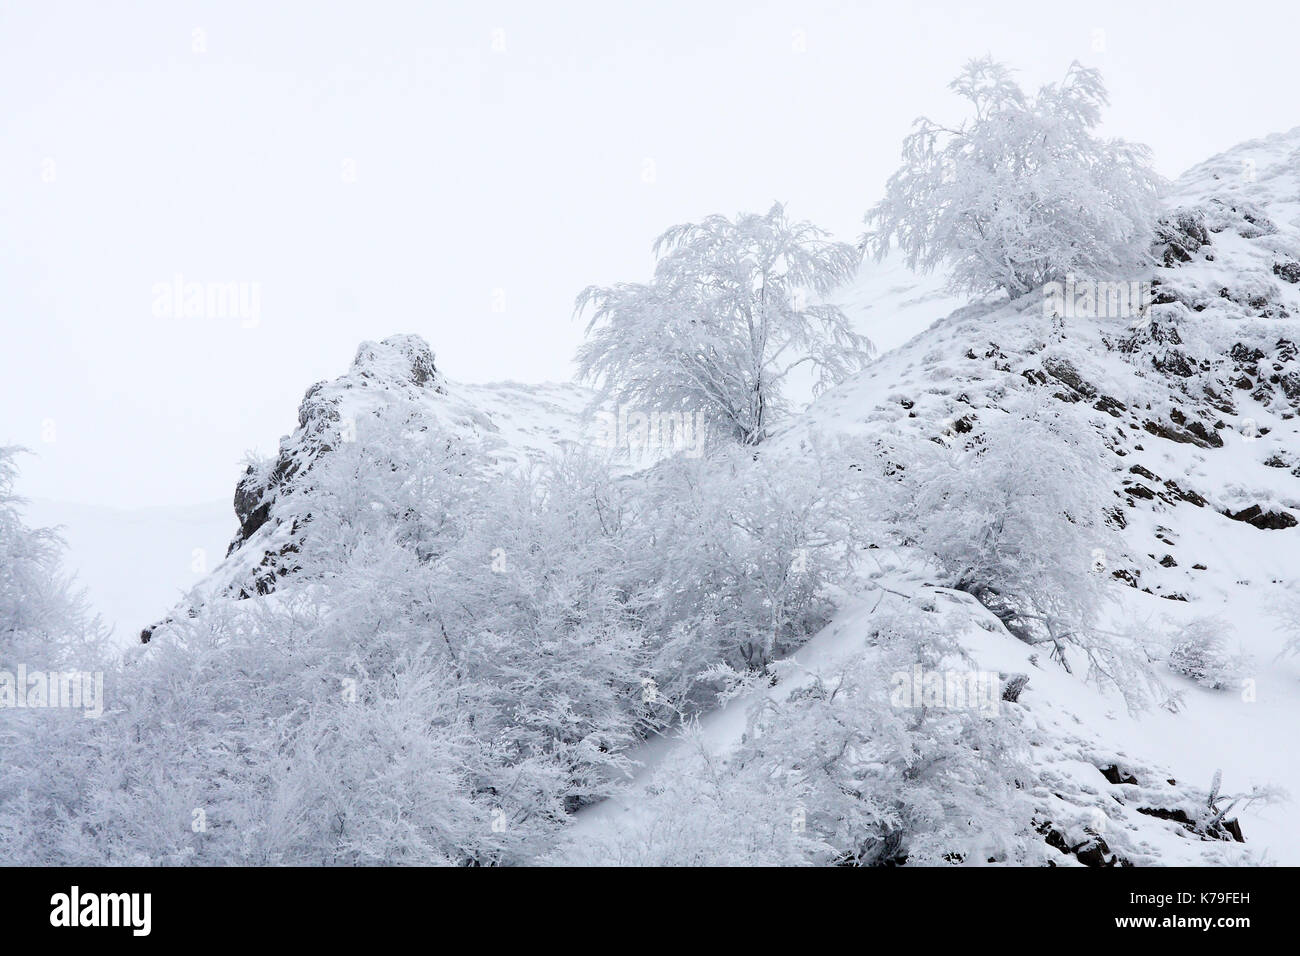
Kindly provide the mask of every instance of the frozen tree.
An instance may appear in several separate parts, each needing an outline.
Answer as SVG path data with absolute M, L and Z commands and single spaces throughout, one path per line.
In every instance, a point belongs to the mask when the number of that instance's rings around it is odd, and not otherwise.
M 721 449 L 709 459 L 672 458 L 644 476 L 644 489 L 635 500 L 635 556 L 630 563 L 644 605 L 638 612 L 650 637 L 652 674 L 666 703 L 692 711 L 713 704 L 715 689 L 700 676 L 715 664 L 759 672 L 800 645 L 828 621 L 834 607 L 829 590 L 852 572 L 875 486 L 853 467 L 852 449 L 814 441 L 797 456 L 757 454 L 740 448 Z
M 687 753 L 657 770 L 630 823 L 607 835 L 572 845 L 562 856 L 563 862 L 630 865 L 948 865 L 964 862 L 1038 863 L 1043 858 L 1043 846 L 1032 830 L 1033 808 L 1026 796 L 1033 782 L 1025 736 L 1013 707 L 1002 704 L 997 713 L 966 706 L 931 706 L 917 700 L 901 705 L 892 692 L 899 674 L 910 680 L 916 666 L 970 668 L 956 644 L 947 619 L 912 607 L 904 614 L 874 617 L 868 647 L 835 671 L 806 673 L 789 664 L 774 668 L 782 683 L 772 690 L 766 680 L 752 682 L 746 735 L 736 749 L 720 753 L 695 732 Z
M 951 576 L 951 585 L 989 604 L 999 595 L 1020 595 L 1053 605 L 1039 610 L 1053 633 L 1065 621 L 1090 621 L 1099 603 L 1105 580 L 1093 570 L 1093 551 L 1114 544 L 1102 521 L 1108 497 L 1100 439 L 1068 406 L 1029 399 L 1004 410 L 993 406 L 971 414 L 965 433 L 954 428 L 938 440 L 917 440 L 902 484 L 903 530 Z
M 916 700 L 901 702 L 893 692 L 900 677 L 908 680 L 918 666 L 934 674 L 952 668 L 970 670 L 943 616 L 920 613 L 915 605 L 905 614 L 884 615 L 873 621 L 872 647 L 837 674 L 816 675 L 783 701 L 772 697 L 754 709 L 745 743 L 736 758 L 742 780 L 780 777 L 787 781 L 802 808 L 803 825 L 837 850 L 833 862 L 855 865 L 982 863 L 991 858 L 1009 862 L 1027 862 L 1038 850 L 1030 825 L 1032 810 L 1024 794 L 1030 781 L 1026 743 L 1015 715 L 968 704 L 935 706 Z
M 1300 600 L 1290 593 L 1284 593 L 1279 597 L 1274 599 L 1271 603 L 1271 610 L 1280 622 L 1280 627 L 1286 639 L 1282 652 L 1283 655 L 1293 654 L 1300 655 Z
M 1005 67 L 986 57 L 970 61 L 949 88 L 969 102 L 975 114 L 955 129 L 921 117 L 904 143 L 904 164 L 889 180 L 884 198 L 868 213 L 867 222 L 876 226 L 867 239 L 882 258 L 895 240 L 912 268 L 930 269 L 947 262 L 954 288 L 979 292 L 1001 289 L 1013 297 L 1072 274 L 1093 279 L 1139 275 L 1145 269 L 1156 216 L 1159 179 L 1149 166 L 1149 152 L 1144 146 L 1100 138 L 1093 132 L 1109 99 L 1099 73 L 1073 62 L 1062 83 L 1045 85 L 1033 96 L 1026 95 Z
M 1231 687 L 1245 675 L 1248 658 L 1229 649 L 1224 635 L 1231 631 L 1231 626 L 1224 621 L 1211 617 L 1198 617 L 1184 624 L 1174 637 L 1167 661 L 1170 669 L 1206 687 L 1217 690 Z
M 93 727 L 107 723 L 104 712 L 115 707 L 117 696 L 116 668 L 106 649 L 107 632 L 62 568 L 63 544 L 55 530 L 28 527 L 21 512 L 22 500 L 13 491 L 20 448 L 0 446 L 0 674 L 4 675 L 0 693 L 0 850 L 0 858 L 13 865 L 45 862 L 49 855 L 47 844 L 67 822 L 70 808 L 78 805 L 87 736 Z M 36 675 L 77 675 L 82 706 L 15 706 L 17 693 L 27 696 L 32 686 L 19 684 L 19 675 L 25 673 L 29 680 Z M 97 703 L 84 695 L 87 688 L 100 697 Z M 52 688 L 46 691 L 45 704 L 51 704 Z M 96 709 L 100 719 L 86 719 Z
M 28 664 L 53 667 L 84 653 L 97 654 L 103 636 L 98 622 L 89 612 L 83 595 L 73 587 L 70 577 L 62 570 L 63 543 L 55 529 L 27 527 L 21 512 L 23 500 L 12 491 L 18 473 L 17 458 L 22 449 L 10 446 L 0 448 L 0 668 L 24 654 Z
M 298 574 L 330 583 L 331 627 L 352 642 L 356 676 L 382 677 L 417 647 L 429 659 L 430 679 L 460 717 L 454 722 L 464 794 L 474 804 L 489 804 L 497 826 L 473 830 L 468 843 L 448 845 L 442 852 L 478 862 L 517 861 L 524 848 L 561 824 L 569 811 L 608 794 L 623 773 L 639 700 L 638 636 L 617 583 L 620 564 L 619 495 L 598 463 L 572 456 L 522 473 L 490 474 L 487 456 L 470 444 L 427 429 L 414 431 L 408 418 L 390 406 L 375 420 L 358 421 L 358 439 L 318 465 L 296 511 L 305 523 Z
M 1118 688 L 1134 706 L 1142 701 L 1145 668 L 1125 642 L 1100 631 L 1101 610 L 1109 598 L 1108 579 L 1096 560 L 1097 552 L 1113 557 L 1121 552 L 1117 539 L 1106 526 L 1104 513 L 1111 500 L 1102 442 L 1089 424 L 1069 405 L 1030 398 L 980 410 L 964 434 L 954 429 L 939 441 L 918 440 L 898 490 L 901 505 L 895 517 L 905 538 L 933 557 L 954 588 L 968 592 L 996 613 L 1020 640 L 1050 647 L 1057 660 L 1070 669 L 1071 649 L 1082 653 L 1091 675 Z
M 819 388 L 835 382 L 858 367 L 871 348 L 866 339 L 854 332 L 842 310 L 818 299 L 854 274 L 860 255 L 851 245 L 828 240 L 824 231 L 806 222 L 792 222 L 778 203 L 766 215 L 746 214 L 733 220 L 720 215 L 669 229 L 654 244 L 658 261 L 653 279 L 648 284 L 622 283 L 607 288 L 589 287 L 577 298 L 577 315 L 590 308 L 589 336 L 576 355 L 581 376 L 600 382 L 601 396 L 648 413 L 703 413 L 714 427 L 744 443 L 756 444 L 766 437 L 773 421 L 786 409 L 782 389 L 792 368 L 811 365 Z
M 356 419 L 356 437 L 315 458 L 276 500 L 276 518 L 288 534 L 275 556 L 279 578 L 271 594 L 208 593 L 129 653 L 114 692 L 113 720 L 34 722 L 26 733 L 0 737 L 0 852 L 12 862 L 79 864 L 132 863 L 230 865 L 500 864 L 526 862 L 552 844 L 574 810 L 616 792 L 629 772 L 628 749 L 640 737 L 713 698 L 705 672 L 716 666 L 759 669 L 818 629 L 832 609 L 825 590 L 848 563 L 854 474 L 829 453 L 810 453 L 798 468 L 728 448 L 712 464 L 679 456 L 646 475 L 616 481 L 603 463 L 575 454 L 508 472 L 480 445 L 421 419 L 416 406 L 396 399 Z M 6 534 L 9 578 L 31 585 L 2 592 L 32 635 L 57 630 L 53 603 L 32 604 L 41 570 L 49 572 L 48 538 Z

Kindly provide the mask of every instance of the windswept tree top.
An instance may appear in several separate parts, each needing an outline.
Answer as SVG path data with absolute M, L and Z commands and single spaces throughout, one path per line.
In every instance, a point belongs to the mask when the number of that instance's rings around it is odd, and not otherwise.
M 921 117 L 903 144 L 904 165 L 888 181 L 885 198 L 868 213 L 867 222 L 877 227 L 866 238 L 879 259 L 895 240 L 912 267 L 928 271 L 945 262 L 951 266 L 953 287 L 963 291 L 985 292 L 1001 288 L 1014 297 L 1072 273 L 1086 278 L 1138 278 L 1145 272 L 1161 180 L 1150 168 L 1147 147 L 1093 134 L 1108 100 L 1100 72 L 1073 63 L 1061 83 L 1044 85 L 1034 96 L 1027 96 L 1004 66 L 987 57 L 970 61 L 949 87 L 972 105 L 975 115 L 954 129 Z
M 826 232 L 807 222 L 792 222 L 778 202 L 765 215 L 743 214 L 733 220 L 721 215 L 668 229 L 653 245 L 659 260 L 651 282 L 587 288 L 576 301 L 578 315 L 591 308 L 587 340 L 577 353 L 580 375 L 600 382 L 602 399 L 611 399 L 645 412 L 668 411 L 706 414 L 717 427 L 743 443 L 762 441 L 774 416 L 785 410 L 781 387 L 792 368 L 808 362 L 815 370 L 819 389 L 851 373 L 869 353 L 870 342 L 854 332 L 840 308 L 809 299 L 822 296 L 854 275 L 861 256 L 852 245 L 828 240 Z

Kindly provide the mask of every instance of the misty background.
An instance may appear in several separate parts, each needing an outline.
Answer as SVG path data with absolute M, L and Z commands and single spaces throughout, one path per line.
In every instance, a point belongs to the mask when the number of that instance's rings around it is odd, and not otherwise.
M 1086 5 L 688 2 L 643 3 L 12 3 L 0 7 L 0 269 L 5 311 L 0 367 L 0 443 L 29 446 L 18 491 L 36 500 L 32 519 L 67 522 L 75 563 L 110 561 L 122 580 L 98 587 L 97 601 L 121 601 L 142 560 L 166 560 L 179 587 L 216 561 L 233 525 L 228 503 L 245 451 L 273 452 L 308 384 L 343 372 L 361 340 L 414 331 L 432 343 L 442 372 L 456 381 L 568 380 L 583 326 L 572 318 L 573 297 L 587 284 L 649 278 L 652 239 L 670 225 L 711 214 L 766 210 L 773 201 L 851 241 L 899 160 L 900 145 L 915 116 L 958 117 L 962 106 L 945 86 L 968 57 L 989 53 L 1017 68 L 1026 86 L 1059 79 L 1073 58 L 1102 69 L 1113 99 L 1102 132 L 1148 143 L 1166 177 L 1242 140 L 1293 127 L 1297 117 L 1280 92 L 1293 86 L 1294 9 L 1284 5 L 1186 3 L 1178 13 L 1117 2 Z M 159 287 L 238 282 L 256 309 L 242 318 L 159 309 Z M 163 558 L 151 544 L 132 560 L 83 506 L 147 510 L 175 541 Z

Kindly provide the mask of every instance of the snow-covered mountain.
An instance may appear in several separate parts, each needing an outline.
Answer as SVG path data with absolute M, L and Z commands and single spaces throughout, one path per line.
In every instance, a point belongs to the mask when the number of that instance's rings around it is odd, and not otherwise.
M 1300 862 L 1300 835 L 1290 805 L 1254 806 L 1243 819 L 1249 857 L 1237 845 L 1199 839 L 1191 826 L 1220 770 L 1224 787 L 1238 792 L 1271 785 L 1300 793 L 1300 766 L 1287 735 L 1300 719 L 1300 662 L 1286 656 L 1276 601 L 1300 587 L 1300 482 L 1300 362 L 1300 133 L 1299 129 L 1242 145 L 1191 170 L 1172 189 L 1148 314 L 1092 315 L 1034 296 L 957 308 L 882 357 L 854 379 L 828 392 L 773 441 L 768 453 L 795 454 L 812 433 L 854 435 L 898 446 L 908 434 L 936 439 L 970 430 L 982 418 L 1004 415 L 1013 395 L 1031 395 L 1084 408 L 1113 455 L 1109 478 L 1115 500 L 1108 519 L 1125 545 L 1123 553 L 1098 556 L 1115 583 L 1111 623 L 1154 633 L 1204 615 L 1223 620 L 1250 663 L 1232 688 L 1212 690 L 1167 670 L 1162 676 L 1181 692 L 1179 710 L 1129 714 L 1120 700 L 1037 656 L 968 595 L 929 584 L 929 570 L 882 557 L 873 591 L 795 655 L 803 670 L 829 675 L 863 648 L 872 613 L 896 603 L 964 619 L 963 646 L 982 668 L 1031 675 L 1017 704 L 1028 722 L 1040 784 L 1035 815 L 1058 863 Z M 724 758 L 744 737 L 752 697 L 731 703 L 676 748 L 659 742 L 647 750 L 647 767 L 628 796 L 584 812 L 567 859 L 630 859 L 686 809 L 662 794 L 702 747 Z M 934 292 L 911 294 L 892 274 L 874 291 L 870 265 L 845 301 L 848 308 L 934 301 Z M 758 696 L 784 700 L 793 690 L 783 685 Z M 898 308 L 900 325 L 914 320 L 915 311 Z
M 1029 739 L 1034 827 L 1041 836 L 1041 857 L 1023 860 L 1061 865 L 1276 862 L 1300 864 L 1300 832 L 1285 801 L 1219 813 L 1220 795 L 1276 786 L 1300 793 L 1300 768 L 1284 737 L 1300 716 L 1300 662 L 1281 653 L 1288 638 L 1275 607 L 1297 587 L 1300 498 L 1300 135 L 1300 129 L 1239 146 L 1188 171 L 1170 192 L 1153 275 L 1135 279 L 1150 305 L 1140 310 L 1076 299 L 1075 292 L 970 303 L 943 290 L 942 277 L 914 277 L 895 262 L 871 263 L 835 298 L 884 352 L 865 371 L 823 395 L 763 447 L 769 459 L 800 459 L 816 436 L 857 439 L 904 455 L 911 440 L 946 441 L 1034 404 L 1063 403 L 1081 413 L 1108 449 L 1106 520 L 1120 547 L 1091 557 L 1113 596 L 1106 626 L 1154 639 L 1205 618 L 1219 618 L 1240 648 L 1240 679 L 1216 690 L 1173 671 L 1159 654 L 1149 664 L 1178 697 L 1166 707 L 1131 713 L 1121 698 L 1016 637 L 1001 618 L 968 594 L 935 584 L 933 569 L 902 549 L 877 549 L 859 589 L 844 593 L 834 621 L 799 650 L 776 685 L 731 700 L 684 737 L 653 737 L 632 753 L 640 763 L 625 794 L 581 810 L 555 861 L 657 861 L 647 850 L 665 830 L 689 831 L 699 793 L 683 794 L 672 785 L 701 754 L 725 782 L 756 703 L 793 701 L 870 652 L 867 637 L 881 612 L 943 625 L 980 670 L 1029 677 L 1017 698 L 1003 701 Z M 457 385 L 443 377 L 426 342 L 406 334 L 362 345 L 346 375 L 307 390 L 296 427 L 272 461 L 251 464 L 234 494 L 239 527 L 226 561 L 168 616 L 174 620 L 214 595 L 266 595 L 293 572 L 298 527 L 282 503 L 309 485 L 314 468 L 377 410 L 402 405 L 413 423 L 484 447 L 502 472 L 594 442 L 583 414 L 592 394 L 576 385 Z
M 356 440 L 358 425 L 381 409 L 408 402 L 415 427 L 437 427 L 441 433 L 485 449 L 502 471 L 540 462 L 588 439 L 591 426 L 582 418 L 591 396 L 590 390 L 571 384 L 522 385 L 518 383 L 462 384 L 449 381 L 438 371 L 431 347 L 417 336 L 405 334 L 361 344 L 349 369 L 335 380 L 313 384 L 306 392 L 299 408 L 297 428 L 281 440 L 279 451 L 272 459 L 249 464 L 234 491 L 234 510 L 239 528 L 228 546 L 226 559 L 214 573 L 196 584 L 187 606 L 218 592 L 266 593 L 292 564 L 280 560 L 293 551 L 295 528 L 284 522 L 279 508 L 283 498 L 309 480 L 313 465 L 338 445 Z M 148 642 L 155 625 L 143 629 L 141 639 Z

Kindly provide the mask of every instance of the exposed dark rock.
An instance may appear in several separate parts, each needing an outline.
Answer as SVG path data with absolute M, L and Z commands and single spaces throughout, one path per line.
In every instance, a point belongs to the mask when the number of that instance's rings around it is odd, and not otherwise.
M 1155 232 L 1155 254 L 1167 266 L 1188 262 L 1198 253 L 1202 246 L 1210 244 L 1210 236 L 1207 230 L 1203 213 L 1197 210 L 1183 208 L 1172 211 L 1158 221 Z
M 1146 808 L 1138 807 L 1137 812 L 1162 819 L 1174 821 L 1192 829 L 1195 825 L 1191 817 L 1182 809 Z
M 1141 572 L 1124 569 L 1119 569 L 1112 572 L 1112 577 L 1125 583 L 1129 586 L 1135 588 L 1139 586 L 1138 580 Z
M 1263 530 L 1281 530 L 1293 527 L 1298 523 L 1296 518 L 1288 512 L 1271 510 L 1265 511 L 1260 505 L 1253 505 L 1234 513 L 1227 509 L 1223 513 L 1233 520 L 1245 522 Z
M 1210 430 L 1200 420 L 1194 420 L 1187 425 L 1187 431 L 1198 439 L 1197 443 L 1205 447 L 1213 447 L 1217 448 L 1223 446 L 1223 440 L 1218 434 Z
M 1050 826 L 1050 824 L 1045 824 L 1039 828 L 1039 832 L 1045 834 L 1045 843 L 1062 853 L 1068 855 L 1071 851 L 1063 832 Z
M 1275 262 L 1273 265 L 1273 272 L 1287 282 L 1293 284 L 1300 283 L 1300 263 L 1293 260 L 1288 260 L 1284 262 Z
M 1162 356 L 1152 356 L 1152 363 L 1155 368 L 1163 373 L 1183 378 L 1189 377 L 1197 371 L 1196 367 L 1179 349 L 1171 349 Z
M 1180 500 L 1185 501 L 1197 507 L 1204 507 L 1207 503 L 1205 499 L 1195 491 L 1188 489 L 1183 489 L 1172 479 L 1168 479 L 1164 483 L 1167 490 L 1176 498 Z
M 1097 835 L 1074 849 L 1074 853 L 1078 860 L 1086 866 L 1095 867 L 1110 867 L 1116 864 L 1116 857 L 1112 855 L 1108 858 L 1110 850 L 1105 840 Z
M 1029 675 L 1020 673 L 1005 677 L 1001 699 L 1008 702 L 1017 702 L 1019 697 L 1029 680 Z
M 1294 402 L 1300 402 L 1300 372 L 1291 371 L 1280 377 L 1279 384 L 1287 398 Z
M 228 556 L 261 528 L 269 519 L 273 498 L 272 489 L 278 487 L 292 466 L 288 458 L 280 458 L 274 467 L 268 481 L 260 480 L 254 467 L 250 465 L 237 483 L 234 495 L 233 506 L 239 525 L 239 532 L 227 549 Z
M 1144 429 L 1151 434 L 1174 442 L 1197 445 L 1201 447 L 1222 447 L 1223 439 L 1215 433 L 1207 430 L 1201 422 L 1195 420 L 1184 430 L 1162 422 L 1147 421 L 1142 424 Z
M 1136 778 L 1130 774 L 1123 773 L 1117 765 L 1110 765 L 1099 769 L 1103 776 L 1112 784 L 1118 785 L 1125 784 L 1137 784 L 1138 782 Z
M 1204 393 L 1209 404 L 1218 411 L 1224 414 L 1235 415 L 1237 411 L 1229 398 L 1219 393 L 1216 388 L 1207 384 L 1204 388 Z
M 1251 348 L 1241 343 L 1236 343 L 1230 351 L 1230 355 L 1237 362 L 1254 366 L 1265 357 L 1263 351 L 1257 348 Z
M 1120 417 L 1121 412 L 1125 411 L 1127 407 L 1117 399 L 1103 394 L 1097 400 L 1093 407 L 1098 410 L 1102 411 L 1116 418 Z
M 1078 370 L 1072 363 L 1065 359 L 1057 357 L 1053 357 L 1043 360 L 1043 369 L 1053 377 L 1067 386 L 1075 393 L 1083 398 L 1090 400 L 1097 396 L 1097 389 L 1083 379 Z
M 1172 809 L 1147 807 L 1138 807 L 1136 811 L 1142 814 L 1177 823 L 1193 834 L 1204 840 L 1212 840 L 1245 842 L 1239 822 L 1236 818 L 1228 819 L 1210 819 L 1206 817 L 1196 817 L 1181 808 Z

